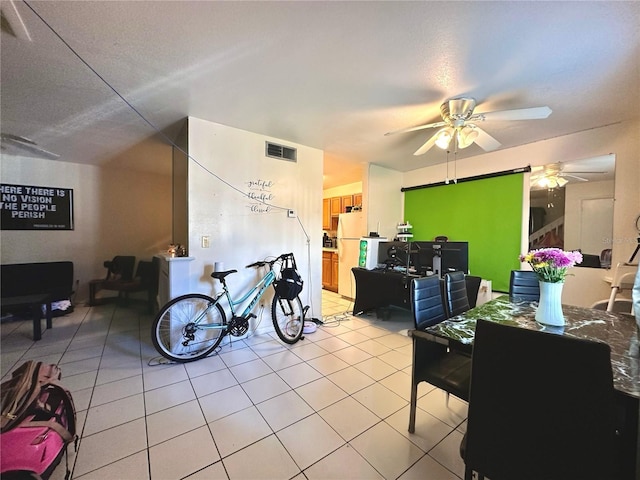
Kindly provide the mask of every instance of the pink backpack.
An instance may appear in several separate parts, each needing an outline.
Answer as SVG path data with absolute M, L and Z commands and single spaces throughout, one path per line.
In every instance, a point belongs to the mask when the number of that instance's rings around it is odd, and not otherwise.
M 2 446 L 0 453 L 0 473 L 3 479 L 31 477 L 35 478 L 48 479 L 65 454 L 67 468 L 65 478 L 69 478 L 70 472 L 66 455 L 68 443 L 77 442 L 76 429 L 76 414 L 71 394 L 59 382 L 61 374 L 60 369 L 55 365 L 32 361 L 28 361 L 13 372 L 11 379 L 3 382 L 0 388 L 2 410 L 0 439 Z

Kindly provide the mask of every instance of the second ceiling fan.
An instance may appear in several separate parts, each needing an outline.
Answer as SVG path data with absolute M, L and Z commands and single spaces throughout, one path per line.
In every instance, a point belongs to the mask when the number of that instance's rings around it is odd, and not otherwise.
M 428 139 L 413 155 L 421 155 L 425 153 L 435 145 L 443 149 L 448 149 L 453 140 L 453 149 L 463 149 L 475 143 L 487 152 L 499 148 L 501 144 L 476 124 L 488 120 L 518 120 L 545 119 L 553 112 L 548 106 L 480 113 L 474 113 L 476 102 L 475 98 L 465 97 L 449 99 L 443 103 L 440 108 L 443 121 L 408 128 L 386 133 L 385 135 L 390 135 L 398 133 L 405 133 L 430 128 L 441 128 Z

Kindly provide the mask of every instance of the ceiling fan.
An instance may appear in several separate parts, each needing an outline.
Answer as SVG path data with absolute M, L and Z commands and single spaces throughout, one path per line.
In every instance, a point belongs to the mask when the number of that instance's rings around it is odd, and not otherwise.
M 59 155 L 41 148 L 33 141 L 24 137 L 6 133 L 0 133 L 0 150 L 9 154 L 54 160 L 60 157 Z
M 476 102 L 475 98 L 464 97 L 447 100 L 440 106 L 442 121 L 399 130 L 386 133 L 385 135 L 410 132 L 430 128 L 441 128 L 428 139 L 413 155 L 421 155 L 425 153 L 435 145 L 443 149 L 448 149 L 452 139 L 454 143 L 454 149 L 463 149 L 475 143 L 487 152 L 499 148 L 501 144 L 476 124 L 488 120 L 518 120 L 545 119 L 553 112 L 548 106 L 509 110 L 490 112 L 474 113 Z
M 584 177 L 590 175 L 607 174 L 603 171 L 574 171 L 568 172 L 563 170 L 563 166 L 559 164 L 555 164 L 537 167 L 533 167 L 530 182 L 532 187 L 545 188 L 552 189 L 558 187 L 564 187 L 570 180 L 576 180 L 580 182 L 587 182 L 591 179 Z

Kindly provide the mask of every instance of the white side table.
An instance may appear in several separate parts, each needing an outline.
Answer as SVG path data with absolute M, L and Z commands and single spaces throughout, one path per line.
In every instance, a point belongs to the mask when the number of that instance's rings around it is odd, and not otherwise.
M 188 293 L 192 293 L 190 275 L 189 262 L 193 261 L 196 257 L 174 257 L 168 254 L 159 254 L 155 256 L 160 259 L 159 283 L 158 288 L 158 303 L 161 308 L 172 299 Z

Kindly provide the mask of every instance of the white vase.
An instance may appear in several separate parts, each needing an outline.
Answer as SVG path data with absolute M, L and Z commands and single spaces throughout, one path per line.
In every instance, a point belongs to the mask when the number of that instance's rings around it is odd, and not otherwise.
M 540 297 L 538 306 L 535 317 L 536 321 L 544 325 L 555 326 L 565 326 L 565 321 L 562 310 L 561 296 L 564 283 L 562 282 L 554 283 L 539 281 L 540 293 Z

